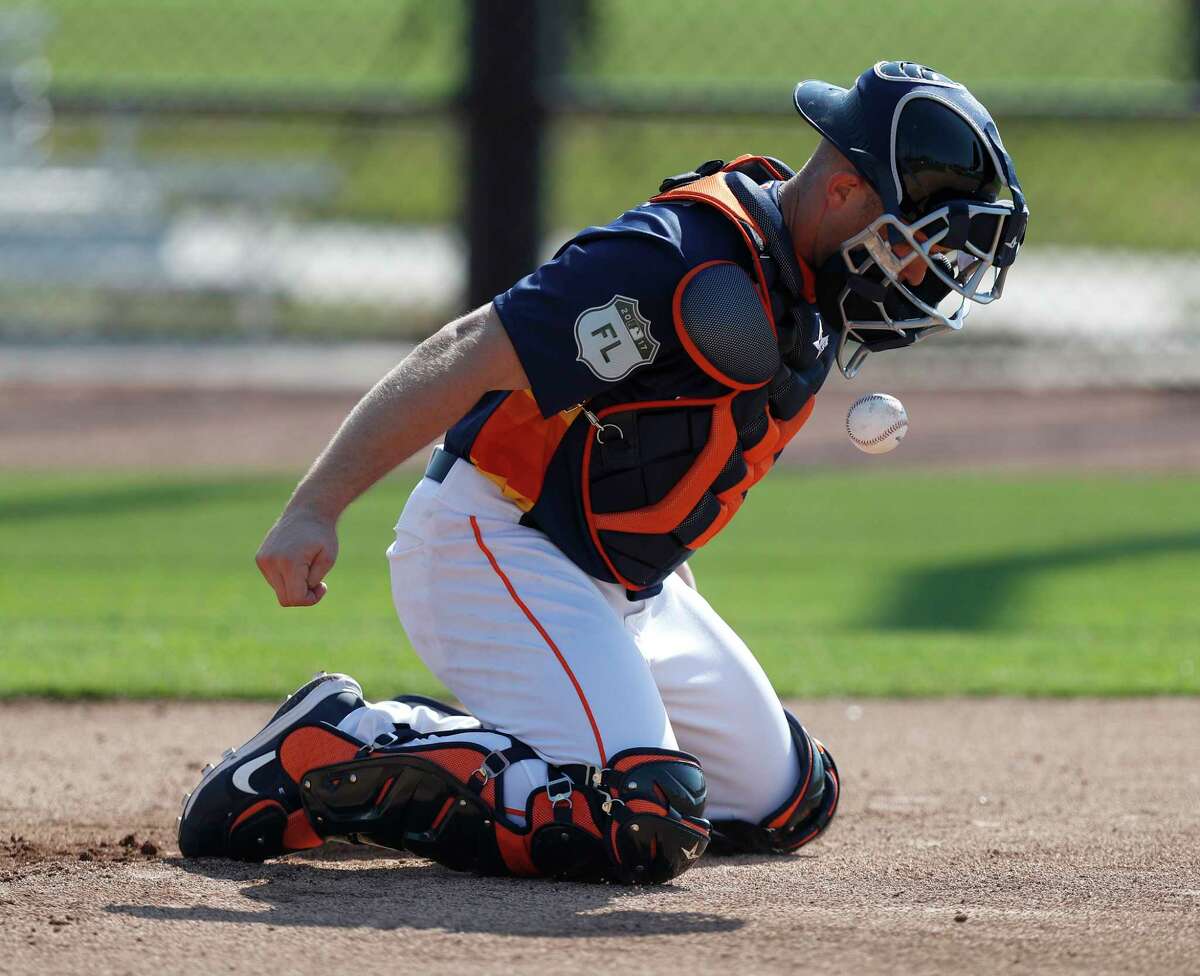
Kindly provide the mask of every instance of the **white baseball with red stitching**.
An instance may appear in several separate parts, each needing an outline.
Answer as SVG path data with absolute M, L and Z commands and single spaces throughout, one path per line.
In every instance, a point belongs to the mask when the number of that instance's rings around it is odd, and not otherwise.
M 907 433 L 909 422 L 905 407 L 896 397 L 881 393 L 872 393 L 859 398 L 853 403 L 847 415 L 846 428 L 851 442 L 861 451 L 871 454 L 881 454 L 889 452 L 896 448 Z

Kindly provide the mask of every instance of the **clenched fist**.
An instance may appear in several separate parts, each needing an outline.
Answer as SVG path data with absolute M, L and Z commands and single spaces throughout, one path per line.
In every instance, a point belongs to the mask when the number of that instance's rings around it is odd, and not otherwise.
M 267 535 L 256 555 L 256 563 L 263 576 L 275 591 L 281 606 L 313 606 L 324 597 L 328 586 L 322 581 L 334 564 L 339 552 L 334 520 L 307 511 L 290 509 L 285 511 Z

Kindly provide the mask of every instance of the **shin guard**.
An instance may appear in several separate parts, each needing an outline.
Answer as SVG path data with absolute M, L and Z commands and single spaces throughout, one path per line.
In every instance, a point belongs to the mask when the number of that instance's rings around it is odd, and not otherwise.
M 458 735 L 359 749 L 352 760 L 312 765 L 300 775 L 302 801 L 317 834 L 413 852 L 454 869 L 489 875 L 517 875 L 594 880 L 609 879 L 632 883 L 662 883 L 685 871 L 707 848 L 709 825 L 703 818 L 705 783 L 697 760 L 683 753 L 654 749 L 628 750 L 613 757 L 607 769 L 579 766 L 552 768 L 550 783 L 527 796 L 523 826 L 513 821 L 504 807 L 503 777 L 510 764 L 538 757 L 528 745 L 499 733 L 508 746 L 494 750 Z M 284 744 L 284 758 L 337 753 L 336 743 L 316 743 L 314 736 L 335 737 L 329 730 L 307 730 L 307 740 Z
M 810 736 L 797 719 L 784 710 L 799 757 L 799 776 L 797 786 L 782 805 L 757 824 L 734 820 L 713 821 L 712 852 L 719 854 L 758 852 L 790 853 L 814 839 L 825 830 L 836 813 L 840 790 L 838 772 L 832 756 L 822 743 Z

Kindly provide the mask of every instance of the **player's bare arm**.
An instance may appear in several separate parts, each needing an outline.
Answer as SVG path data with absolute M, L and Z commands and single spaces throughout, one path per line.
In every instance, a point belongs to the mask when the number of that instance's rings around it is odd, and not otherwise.
M 349 504 L 390 471 L 443 432 L 487 391 L 525 389 L 529 382 L 491 302 L 450 323 L 422 343 L 383 378 L 357 404 L 301 482 L 257 553 L 256 563 L 282 606 L 311 606 L 320 601 L 327 589 L 323 580 L 337 558 L 336 520 Z

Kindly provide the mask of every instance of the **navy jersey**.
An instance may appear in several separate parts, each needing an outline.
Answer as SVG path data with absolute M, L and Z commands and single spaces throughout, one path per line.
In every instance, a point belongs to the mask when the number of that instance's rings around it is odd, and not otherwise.
M 587 228 L 561 248 L 553 259 L 494 299 L 494 305 L 530 381 L 530 390 L 493 392 L 484 396 L 447 434 L 446 450 L 470 461 L 526 513 L 523 521 L 546 531 L 582 569 L 602 579 L 609 575 L 589 544 L 579 491 L 579 451 L 568 449 L 593 431 L 581 414 L 581 405 L 609 393 L 628 393 L 628 400 L 664 400 L 711 393 L 711 381 L 696 370 L 675 331 L 671 304 L 679 282 L 694 267 L 713 260 L 750 265 L 748 250 L 729 220 L 704 205 L 677 202 L 643 204 L 605 226 Z

